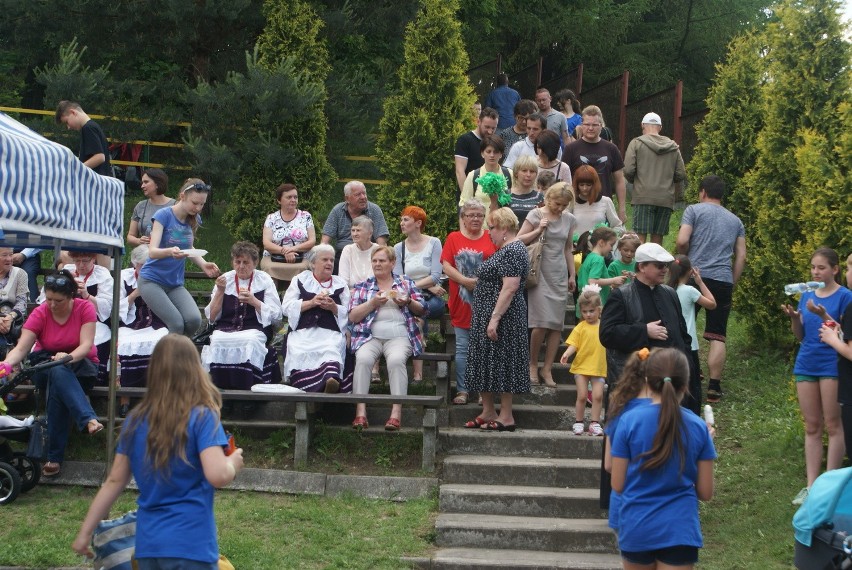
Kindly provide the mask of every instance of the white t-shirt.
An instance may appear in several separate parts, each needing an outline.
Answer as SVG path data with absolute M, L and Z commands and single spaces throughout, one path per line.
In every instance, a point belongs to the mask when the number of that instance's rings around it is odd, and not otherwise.
M 687 328 L 688 333 L 692 339 L 691 350 L 696 351 L 699 349 L 696 328 L 696 314 L 695 307 L 696 303 L 701 296 L 700 291 L 689 285 L 679 285 L 676 291 L 677 295 L 680 301 L 683 315 Z

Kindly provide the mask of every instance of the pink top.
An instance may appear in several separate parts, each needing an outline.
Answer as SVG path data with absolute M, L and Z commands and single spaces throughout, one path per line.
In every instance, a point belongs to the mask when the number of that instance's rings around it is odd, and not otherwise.
M 55 320 L 47 305 L 43 304 L 34 309 L 23 326 L 33 332 L 37 338 L 34 350 L 46 350 L 52 352 L 61 352 L 70 353 L 80 345 L 80 332 L 83 324 L 97 322 L 97 317 L 94 306 L 90 302 L 74 298 L 71 313 L 66 323 L 60 325 Z M 97 350 L 93 342 L 87 358 L 94 363 L 98 364 Z

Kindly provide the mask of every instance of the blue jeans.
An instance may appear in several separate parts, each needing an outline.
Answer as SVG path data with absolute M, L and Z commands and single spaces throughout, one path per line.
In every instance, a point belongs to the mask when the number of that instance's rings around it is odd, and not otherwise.
M 218 570 L 218 562 L 210 563 L 186 559 L 174 558 L 162 558 L 141 558 L 135 559 L 139 570 Z
M 446 305 L 444 299 L 438 296 L 432 296 L 426 300 L 424 295 L 424 306 L 427 312 L 423 317 L 423 328 L 424 344 L 425 342 L 425 338 L 428 333 L 428 319 L 440 318 L 445 313 Z
M 65 365 L 57 366 L 35 375 L 33 379 L 36 386 L 47 393 L 47 413 L 49 442 L 48 451 L 48 461 L 62 463 L 69 435 L 68 428 L 69 421 L 72 419 L 80 431 L 85 430 L 89 421 L 98 418 L 86 396 L 86 391 L 92 388 L 95 380 L 96 368 L 93 363 L 86 361 L 91 368 L 91 376 L 77 377 L 72 369 Z
M 468 356 L 469 338 L 469 329 L 454 327 L 456 339 L 456 352 L 455 361 L 456 383 L 457 392 L 468 392 L 465 381 L 465 375 Z

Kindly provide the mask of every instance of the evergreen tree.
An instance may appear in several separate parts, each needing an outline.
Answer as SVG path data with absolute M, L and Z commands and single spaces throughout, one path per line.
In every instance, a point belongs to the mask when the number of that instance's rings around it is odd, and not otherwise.
M 848 99 L 850 87 L 850 44 L 844 37 L 839 14 L 839 0 L 786 0 L 777 10 L 778 21 L 767 27 L 767 80 L 764 90 L 765 124 L 756 141 L 757 159 L 755 167 L 745 175 L 745 185 L 751 197 L 747 238 L 750 244 L 747 268 L 737 293 L 736 306 L 748 315 L 748 324 L 754 339 L 760 342 L 773 342 L 787 331 L 786 320 L 777 308 L 784 299 L 782 284 L 806 277 L 809 257 L 816 246 L 849 247 L 849 166 L 852 162 L 848 144 Z
M 329 70 L 327 48 L 319 35 L 322 24 L 310 6 L 301 0 L 267 0 L 264 7 L 267 24 L 258 42 L 254 57 L 247 58 L 246 74 L 231 73 L 225 82 L 217 84 L 201 83 L 193 93 L 192 131 L 187 138 L 187 147 L 200 171 L 211 173 L 228 187 L 233 187 L 223 221 L 237 238 L 260 243 L 264 218 L 277 208 L 273 191 L 282 182 L 293 182 L 300 191 L 300 208 L 316 213 L 323 205 L 337 178 L 326 157 L 326 120 L 323 109 L 327 96 L 324 82 Z
M 399 70 L 399 92 L 386 99 L 376 152 L 381 169 L 389 183 L 379 189 L 378 201 L 388 219 L 395 219 L 406 205 L 417 204 L 429 213 L 429 232 L 443 239 L 447 233 L 458 227 L 453 151 L 456 139 L 471 126 L 471 107 L 474 101 L 473 90 L 466 77 L 468 59 L 461 37 L 461 27 L 455 16 L 458 9 L 458 0 L 424 0 L 417 17 L 407 27 L 404 48 L 405 62 Z M 400 232 L 392 229 L 391 243 L 395 241 Z
M 715 174 L 722 176 L 728 186 L 724 204 L 748 225 L 749 211 L 748 192 L 743 189 L 742 180 L 745 174 L 755 163 L 757 151 L 755 146 L 757 135 L 763 127 L 764 100 L 762 88 L 766 81 L 763 57 L 765 43 L 764 35 L 757 33 L 748 33 L 733 40 L 729 46 L 727 58 L 724 63 L 717 65 L 715 80 L 709 91 L 706 103 L 709 111 L 696 130 L 699 142 L 689 165 L 690 185 L 687 195 L 692 202 L 697 200 L 699 181 L 708 175 Z

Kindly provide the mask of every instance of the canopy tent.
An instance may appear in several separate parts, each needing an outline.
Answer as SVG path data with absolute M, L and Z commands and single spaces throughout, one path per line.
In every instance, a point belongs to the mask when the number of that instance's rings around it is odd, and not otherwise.
M 0 244 L 9 247 L 37 247 L 56 250 L 65 249 L 95 251 L 108 254 L 113 260 L 113 277 L 114 281 L 111 340 L 109 422 L 107 433 L 109 459 L 113 445 L 115 415 L 116 341 L 117 337 L 120 277 L 120 258 L 123 246 L 124 184 L 117 179 L 101 176 L 82 164 L 68 148 L 45 138 L 5 114 L 0 112 Z

